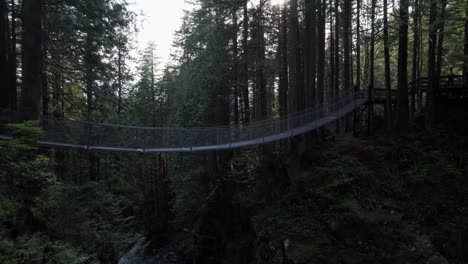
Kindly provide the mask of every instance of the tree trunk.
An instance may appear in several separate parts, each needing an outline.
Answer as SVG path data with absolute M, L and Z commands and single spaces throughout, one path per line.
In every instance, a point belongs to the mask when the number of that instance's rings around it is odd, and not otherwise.
M 371 40 L 370 47 L 369 62 L 370 66 L 369 73 L 369 82 L 368 93 L 369 97 L 368 118 L 368 134 L 372 134 L 373 120 L 373 111 L 374 113 L 373 104 L 373 94 L 375 82 L 374 77 L 375 79 L 374 70 L 375 48 L 375 18 L 376 0 L 372 0 L 371 13 Z
M 248 46 L 249 17 L 248 14 L 248 0 L 245 0 L 243 8 L 243 37 L 242 41 L 243 53 L 243 64 L 242 85 L 243 107 L 244 111 L 243 120 L 244 123 L 250 123 L 250 113 L 249 90 L 249 62 L 248 55 L 249 57 Z
M 21 95 L 21 105 L 20 114 L 22 120 L 39 120 L 42 108 L 42 85 L 43 63 L 42 26 L 43 4 L 42 0 L 23 0 L 23 29 L 22 46 L 23 68 L 22 75 L 23 77 Z
M 318 11 L 318 43 L 317 47 L 318 51 L 317 50 L 318 57 L 317 80 L 317 100 L 319 105 L 322 105 L 324 102 L 324 96 L 325 74 L 325 34 L 326 12 L 326 0 L 321 0 L 320 5 Z
M 355 88 L 354 92 L 359 94 L 361 87 L 361 34 L 360 30 L 361 30 L 360 18 L 361 10 L 360 12 L 361 4 L 361 0 L 357 0 L 356 3 L 356 60 L 356 77 Z M 355 109 L 353 113 L 353 135 L 356 136 L 358 131 L 358 128 L 360 124 L 360 122 L 358 119 L 358 113 L 359 109 Z
M 86 103 L 86 117 L 87 121 L 93 121 L 93 108 L 94 110 L 93 103 L 93 82 L 94 84 L 93 75 L 93 69 L 90 62 L 92 60 L 92 56 L 91 52 L 92 52 L 89 48 L 89 44 L 85 46 L 87 46 L 87 50 L 85 52 L 84 58 L 85 64 L 84 66 L 86 67 L 84 79 L 85 79 L 85 83 Z
M 238 7 L 236 4 L 236 6 L 233 10 L 233 32 L 232 36 L 233 46 L 233 55 L 234 63 L 233 68 L 234 66 L 233 86 L 234 108 L 234 122 L 235 126 L 240 124 L 239 109 L 239 89 L 240 91 L 239 82 L 239 73 L 238 40 L 238 17 L 237 15 Z
M 356 85 L 359 91 L 360 88 L 361 90 L 361 31 L 361 26 L 360 19 L 361 9 L 360 11 L 361 5 L 361 0 L 357 0 L 356 21 Z
M 123 86 L 122 88 L 123 82 L 122 63 L 123 58 L 122 53 L 122 43 L 119 39 L 119 42 L 117 46 L 118 52 L 117 56 L 118 75 L 118 79 L 117 83 L 118 87 L 118 95 L 117 110 L 117 114 L 120 120 L 123 106 Z
M 340 22 L 339 15 L 340 17 L 339 8 L 339 0 L 335 0 L 335 32 L 334 45 L 335 43 L 334 49 L 335 49 L 334 53 L 335 57 L 334 56 L 335 62 L 334 60 L 335 68 L 334 95 L 337 99 L 338 98 L 340 94 L 340 53 Z M 340 121 L 339 118 L 336 122 L 336 133 L 340 134 L 341 130 L 340 125 Z
M 0 71 L 2 75 L 3 83 L 0 87 L 0 108 L 7 108 L 9 105 L 9 78 L 8 74 L 9 62 L 9 54 L 10 40 L 8 35 L 9 29 L 8 12 L 8 8 L 6 0 L 0 0 Z
M 89 178 L 88 180 L 92 182 L 96 182 L 98 178 L 97 160 L 96 153 L 92 151 L 90 151 L 88 152 L 88 156 L 89 168 L 88 166 L 89 174 Z
M 343 95 L 348 97 L 351 93 L 352 83 L 352 79 L 351 72 L 352 74 L 351 56 L 351 46 L 352 30 L 351 26 L 352 20 L 352 12 L 351 8 L 352 4 L 352 0 L 345 0 L 343 6 L 344 12 L 343 16 L 344 20 L 343 33 L 344 65 L 343 74 L 344 86 L 344 90 Z M 345 117 L 345 131 L 349 131 L 351 128 L 351 122 L 350 115 Z
M 335 50 L 334 45 L 335 47 L 334 40 L 334 32 L 333 19 L 330 19 L 329 25 L 330 29 L 329 38 L 329 43 L 330 61 L 329 66 L 330 64 L 330 74 L 329 91 L 331 96 L 330 98 L 332 103 L 335 96 L 335 82 L 337 81 L 335 77 L 336 77 L 335 64 Z M 334 0 L 330 0 L 330 6 L 331 8 L 333 4 L 332 1 Z
M 46 60 L 47 56 L 47 49 L 43 48 L 42 53 L 42 58 L 44 59 L 45 63 L 43 63 L 42 74 L 42 116 L 47 117 L 49 116 L 49 110 L 50 96 L 48 87 L 49 87 L 48 81 L 47 66 Z M 42 21 L 43 22 L 42 27 L 42 42 L 44 46 L 45 47 L 47 42 L 49 38 L 49 29 L 46 22 Z M 42 9 L 44 14 L 48 13 L 46 8 L 48 7 L 46 6 L 45 0 L 42 2 L 43 6 Z
M 444 41 L 445 20 L 446 7 L 447 5 L 447 0 L 442 0 L 441 4 L 440 13 L 439 23 L 438 30 L 439 30 L 438 35 L 437 53 L 436 72 L 437 83 L 440 83 L 440 78 L 442 70 L 443 47 Z
M 466 1 L 465 4 L 465 15 L 464 34 L 464 49 L 463 66 L 464 86 L 465 89 L 468 89 L 468 1 Z
M 383 18 L 384 28 L 383 32 L 384 46 L 384 53 L 385 75 L 385 87 L 386 93 L 385 114 L 385 118 L 386 128 L 388 131 L 392 129 L 393 123 L 392 102 L 391 89 L 391 78 L 390 71 L 391 73 L 390 64 L 390 50 L 388 40 L 389 36 L 388 29 L 388 17 L 387 15 L 388 11 L 387 4 L 387 0 L 384 0 L 383 9 Z
M 299 88 L 299 70 L 300 59 L 297 58 L 300 56 L 299 51 L 299 35 L 298 14 L 298 10 L 297 0 L 290 0 L 290 8 L 288 22 L 288 53 L 289 75 L 289 105 L 288 107 L 289 113 L 293 113 L 298 112 L 299 108 L 298 99 L 299 94 L 298 90 Z
M 426 128 L 430 129 L 434 126 L 435 118 L 435 91 L 437 86 L 436 83 L 437 80 L 436 75 L 436 53 L 437 33 L 436 31 L 437 27 L 436 23 L 437 13 L 437 0 L 431 0 L 429 20 L 428 58 L 428 87 L 427 92 L 426 115 Z
M 152 103 L 152 124 L 151 124 L 154 128 L 156 125 L 156 117 L 157 113 L 156 112 L 157 110 L 156 105 L 157 107 L 156 96 L 156 92 L 155 73 L 155 63 L 154 59 L 155 57 L 154 50 L 155 52 L 154 47 L 151 50 L 151 68 L 150 66 L 151 72 L 150 78 L 151 82 L 151 93 L 152 99 L 151 97 Z
M 317 39 L 316 28 L 317 8 L 314 0 L 305 0 L 305 26 L 306 30 L 305 39 L 304 58 L 305 66 L 305 93 L 306 97 L 305 103 L 306 109 L 315 106 L 316 88 L 316 82 L 317 60 Z
M 267 118 L 268 109 L 267 108 L 267 102 L 266 83 L 264 71 L 265 63 L 265 45 L 263 25 L 263 13 L 262 6 L 261 4 L 257 12 L 255 34 L 254 34 L 256 46 L 256 55 L 255 80 L 256 90 L 258 93 L 257 103 L 257 107 L 256 122 Z
M 397 117 L 397 122 L 399 133 L 404 134 L 408 133 L 409 125 L 409 108 L 408 79 L 407 65 L 408 37 L 408 8 L 409 4 L 408 0 L 400 0 L 400 11 L 399 34 L 398 59 L 398 88 L 399 94 L 398 94 Z
M 17 52 L 16 48 L 17 44 L 16 23 L 17 16 L 16 13 L 16 9 L 15 0 L 11 0 L 11 29 L 10 33 L 11 39 L 11 43 L 9 61 L 9 91 L 8 93 L 9 97 L 8 102 L 9 100 L 10 109 L 14 111 L 17 109 Z
M 420 37 L 419 20 L 419 0 L 415 0 L 413 10 L 413 47 L 412 70 L 412 78 L 413 84 L 411 92 L 411 116 L 414 116 L 416 109 L 416 94 L 419 89 L 419 82 L 417 82 L 419 69 L 419 58 L 420 40 L 419 35 Z
M 61 103 L 64 100 L 62 99 L 63 95 L 63 89 L 62 85 L 63 79 L 62 72 L 59 70 L 55 70 L 57 71 L 53 71 L 52 80 L 52 102 L 53 114 L 54 118 L 64 118 L 63 107 Z M 56 63 L 60 63 L 62 62 L 61 55 L 57 53 L 53 53 L 52 56 L 52 60 Z
M 287 8 L 284 6 L 282 9 L 281 19 L 280 23 L 278 52 L 279 60 L 279 107 L 280 115 L 283 116 L 288 113 L 288 59 L 287 36 Z
M 343 18 L 344 18 L 343 34 L 344 64 L 343 74 L 344 84 L 344 91 L 348 92 L 351 87 L 351 82 L 352 84 L 351 77 L 351 44 L 350 46 L 351 40 L 350 32 L 351 30 L 351 0 L 347 0 L 343 2 L 344 4 L 343 8 L 344 10 Z

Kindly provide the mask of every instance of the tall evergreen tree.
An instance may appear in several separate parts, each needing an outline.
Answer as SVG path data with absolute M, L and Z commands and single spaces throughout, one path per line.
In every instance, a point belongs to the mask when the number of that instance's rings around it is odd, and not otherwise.
M 420 77 L 419 75 L 420 69 L 419 65 L 420 65 L 419 61 L 421 60 L 420 55 L 419 57 L 421 44 L 420 41 L 420 27 L 419 23 L 420 17 L 420 5 L 419 0 L 415 0 L 413 4 L 413 41 L 412 72 L 412 81 L 416 81 L 413 85 L 411 93 L 411 115 L 413 116 L 416 111 L 416 94 L 419 90 L 419 82 L 416 80 Z M 419 98 L 419 93 L 418 96 Z
M 252 42 L 255 49 L 255 96 L 255 103 L 256 107 L 255 120 L 259 121 L 267 118 L 268 112 L 268 103 L 265 70 L 265 38 L 263 21 L 264 19 L 263 10 L 266 2 L 260 0 L 260 4 L 255 12 L 253 32 L 252 33 Z
M 243 20 L 242 43 L 243 55 L 242 60 L 243 66 L 242 77 L 241 84 L 242 82 L 243 113 L 244 111 L 243 120 L 244 123 L 250 123 L 250 110 L 249 87 L 249 49 L 248 45 L 249 31 L 249 19 L 248 6 L 249 0 L 244 0 L 243 5 Z
M 22 82 L 20 111 L 22 120 L 38 120 L 40 117 L 42 109 L 42 97 L 43 59 L 43 46 L 42 42 L 43 36 L 42 28 L 43 8 L 43 0 L 23 0 L 22 5 L 23 18 L 22 25 L 23 30 L 22 41 L 22 77 L 23 75 Z
M 299 89 L 301 80 L 300 77 L 300 62 L 299 37 L 299 24 L 298 5 L 297 0 L 290 0 L 290 5 L 288 21 L 288 54 L 289 76 L 289 87 L 288 94 L 289 98 L 288 109 L 290 113 L 294 113 L 299 111 L 300 104 L 299 100 L 304 98 L 299 98 L 300 94 Z
M 361 16 L 361 0 L 357 0 L 356 3 L 356 85 L 358 89 L 361 89 L 361 20 L 360 22 Z
M 383 34 L 384 47 L 385 81 L 386 98 L 385 105 L 385 119 L 387 131 L 391 129 L 393 125 L 392 97 L 391 92 L 391 79 L 390 58 L 389 35 L 388 15 L 388 11 L 387 0 L 383 0 L 383 21 L 384 25 Z
M 440 82 L 440 78 L 442 70 L 442 64 L 444 49 L 444 40 L 445 26 L 446 14 L 447 0 L 442 0 L 440 4 L 440 9 L 438 21 L 438 37 L 437 50 L 436 67 L 436 71 L 437 81 Z
M 408 77 L 407 69 L 408 39 L 408 23 L 409 17 L 408 13 L 409 1 L 407 0 L 401 0 L 400 3 L 399 35 L 398 56 L 398 93 L 397 124 L 399 132 L 403 134 L 407 133 L 409 128 L 409 110 Z
M 428 71 L 428 86 L 427 91 L 426 116 L 426 127 L 429 129 L 434 126 L 435 118 L 435 94 L 437 87 L 436 80 L 437 82 L 436 71 L 436 54 L 437 32 L 437 0 L 431 0 L 430 3 L 429 26 L 428 39 L 428 63 L 427 67 Z
M 376 0 L 371 0 L 371 31 L 370 42 L 369 61 L 370 67 L 368 91 L 370 101 L 368 108 L 368 134 L 372 134 L 374 108 L 373 110 L 373 97 L 375 82 L 375 67 L 374 69 L 375 63 L 375 37 L 376 25 L 375 21 L 376 5 Z
M 305 81 L 306 107 L 310 108 L 315 104 L 316 96 L 316 84 L 317 62 L 317 50 L 318 52 L 317 43 L 317 9 L 316 2 L 311 0 L 307 0 L 305 3 L 305 22 L 304 51 L 305 73 Z
M 326 16 L 326 0 L 321 0 L 319 6 L 317 20 L 318 18 L 317 27 L 317 33 L 318 37 L 317 51 L 318 56 L 317 65 L 317 96 L 318 100 L 317 101 L 320 106 L 325 102 L 325 72 L 326 66 L 325 68 L 326 63 L 325 52 L 326 46 L 325 48 Z
M 1 94 L 0 103 L 0 108 L 7 108 L 9 105 L 9 101 L 8 90 L 9 78 L 8 74 L 10 49 L 10 40 L 8 34 L 9 29 L 8 10 L 8 5 L 6 0 L 1 0 L 0 3 L 0 71 L 2 74 L 2 79 L 7 80 L 5 86 L 5 82 L 1 87 L 0 94 Z
M 279 60 L 278 59 L 279 67 L 279 102 L 278 100 L 279 108 L 279 112 L 282 117 L 288 113 L 288 60 L 287 35 L 288 37 L 287 22 L 287 7 L 288 6 L 284 5 L 281 10 L 281 14 L 279 34 L 278 54 Z
M 341 66 L 340 45 L 340 32 L 341 22 L 340 15 L 341 17 L 340 8 L 340 0 L 335 0 L 334 7 L 335 24 L 334 31 L 334 41 L 333 39 L 334 47 L 334 61 L 331 63 L 334 63 L 334 74 L 335 72 L 334 79 L 335 77 L 334 86 L 334 95 L 336 98 L 341 95 L 340 88 L 340 70 Z M 340 120 L 336 120 L 336 133 L 340 133 L 341 129 Z

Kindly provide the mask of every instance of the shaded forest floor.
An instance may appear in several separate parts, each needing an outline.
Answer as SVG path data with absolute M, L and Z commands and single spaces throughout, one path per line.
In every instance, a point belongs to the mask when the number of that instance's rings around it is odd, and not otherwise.
M 230 164 L 230 173 L 218 178 L 216 187 L 208 191 L 209 195 L 201 200 L 201 206 L 187 213 L 192 219 L 186 229 L 176 228 L 176 220 L 168 222 L 171 226 L 160 243 L 147 243 L 144 238 L 148 231 L 144 223 L 158 223 L 148 216 L 148 204 L 153 204 L 152 196 L 139 191 L 146 182 L 137 177 L 126 180 L 118 174 L 105 180 L 78 185 L 60 183 L 53 172 L 53 164 L 48 156 L 33 152 L 21 142 L 0 142 L 0 263 L 115 263 L 134 245 L 146 245 L 148 257 L 142 256 L 144 247 L 136 254 L 139 261 L 130 260 L 122 263 L 204 263 L 246 264 L 367 263 L 468 263 L 468 139 L 448 130 L 435 130 L 430 133 L 422 131 L 413 133 L 406 137 L 382 135 L 369 138 L 337 137 L 331 143 L 320 140 L 313 141 L 300 158 L 292 158 L 285 154 L 274 153 L 265 157 L 259 153 L 268 149 L 253 149 L 235 153 Z M 21 127 L 31 135 L 31 127 Z M 177 213 L 174 205 L 171 210 Z
M 288 188 L 280 190 L 272 201 L 257 203 L 252 223 L 255 234 L 255 263 L 468 263 L 468 194 L 467 155 L 466 140 L 444 131 L 439 131 L 431 134 L 416 133 L 406 138 L 378 137 L 367 139 L 359 139 L 348 137 L 337 138 L 335 143 L 325 144 L 307 153 L 301 161 L 303 169 L 296 175 L 290 175 L 291 184 Z M 248 193 L 240 193 L 241 200 L 262 201 L 262 196 L 253 197 Z

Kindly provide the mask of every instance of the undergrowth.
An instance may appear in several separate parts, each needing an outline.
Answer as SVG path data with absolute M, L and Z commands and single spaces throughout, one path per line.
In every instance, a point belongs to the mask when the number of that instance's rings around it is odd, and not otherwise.
M 458 145 L 459 139 L 454 135 L 446 131 L 436 131 L 430 134 L 413 134 L 406 138 L 376 138 L 351 147 L 338 143 L 329 146 L 319 153 L 311 153 L 315 158 L 300 175 L 289 175 L 293 180 L 301 184 L 293 184 L 272 203 L 259 206 L 253 218 L 253 224 L 257 237 L 258 246 L 256 260 L 260 263 L 268 263 L 283 250 L 292 263 L 425 263 L 443 255 L 450 263 L 465 263 L 468 259 L 468 203 L 466 199 L 468 192 L 468 180 L 464 158 L 468 149 Z M 428 243 L 419 243 L 428 237 Z

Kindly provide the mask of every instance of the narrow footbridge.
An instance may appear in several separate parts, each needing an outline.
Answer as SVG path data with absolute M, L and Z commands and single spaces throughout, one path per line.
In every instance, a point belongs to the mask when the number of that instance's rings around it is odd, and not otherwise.
M 59 119 L 51 119 L 43 120 L 44 135 L 37 141 L 37 145 L 46 147 L 78 149 L 100 151 L 152 153 L 211 151 L 232 149 L 263 144 L 290 138 L 322 127 L 352 112 L 366 103 L 367 99 L 357 95 L 353 92 L 345 92 L 339 97 L 335 98 L 328 103 L 296 113 L 266 120 L 238 126 L 232 126 L 197 128 L 142 127 L 128 126 L 96 123 Z M 12 139 L 7 135 L 1 135 L 0 139 Z

